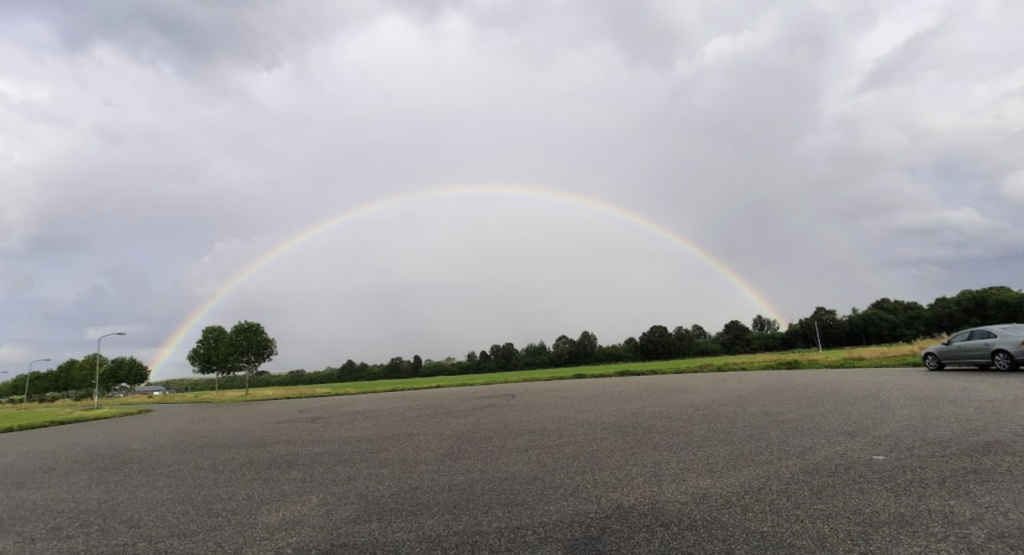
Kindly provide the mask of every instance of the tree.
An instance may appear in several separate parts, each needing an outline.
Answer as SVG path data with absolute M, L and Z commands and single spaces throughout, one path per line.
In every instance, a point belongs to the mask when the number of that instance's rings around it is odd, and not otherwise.
M 551 351 L 542 340 L 538 343 L 529 343 L 521 350 L 520 359 L 524 368 L 532 369 L 545 368 L 551 365 L 550 359 Z
M 845 346 L 848 336 L 845 320 L 839 317 L 836 310 L 818 306 L 809 317 L 799 320 L 796 327 L 801 335 L 800 340 L 802 345 L 814 348 L 819 348 L 819 335 L 821 348 L 835 348 Z
M 582 365 L 594 363 L 596 357 L 599 344 L 596 335 L 588 331 L 583 331 L 580 336 L 576 341 L 576 345 L 575 362 Z
M 495 365 L 491 356 L 487 351 L 483 350 L 479 352 L 477 365 L 476 369 L 478 373 L 490 373 L 495 371 Z
M 356 381 L 360 380 L 364 377 L 357 374 L 358 366 L 353 360 L 349 359 L 337 369 L 338 377 L 338 381 L 342 382 L 351 381 Z
M 741 322 L 737 320 L 732 320 L 726 324 L 716 338 L 718 342 L 728 354 L 738 354 L 750 351 L 750 345 L 749 341 L 750 337 L 753 332 Z
M 404 358 L 400 356 L 398 357 L 393 357 L 385 367 L 385 379 L 399 379 L 411 377 L 412 364 L 404 359 Z
M 203 329 L 201 336 L 192 350 L 188 353 L 187 358 L 195 373 L 203 375 L 213 374 L 215 378 L 215 391 L 219 391 L 219 376 L 232 374 L 236 371 L 232 367 L 232 361 L 229 349 L 229 332 L 221 325 L 212 325 Z
M 682 358 L 694 355 L 696 339 L 691 330 L 681 326 L 677 326 L 672 332 L 673 340 L 673 347 L 674 357 Z
M 108 357 L 92 353 L 82 358 L 74 372 L 73 380 L 76 390 L 90 390 L 94 387 L 96 380 L 97 360 L 97 356 L 99 356 L 99 368 L 102 370 L 109 362 Z
M 414 355 L 412 363 L 412 372 L 414 376 L 418 376 L 421 372 L 424 365 L 422 358 L 418 355 Z
M 108 390 L 112 387 L 124 383 L 130 386 L 137 386 L 143 384 L 148 380 L 150 372 L 146 365 L 134 357 L 117 357 L 109 362 L 101 373 L 101 384 L 103 388 Z
M 639 339 L 639 346 L 641 354 L 645 360 L 667 360 L 672 358 L 674 351 L 674 343 L 673 336 L 665 326 L 659 325 L 654 325 L 641 335 Z
M 495 344 L 490 347 L 489 354 L 497 370 L 502 371 L 508 371 L 515 370 L 518 364 L 519 352 L 510 341 L 502 345 Z
M 59 364 L 55 370 L 55 374 L 54 386 L 56 391 L 67 392 L 78 388 L 77 382 L 81 361 L 73 358 Z
M 751 331 L 758 333 L 774 333 L 779 331 L 780 325 L 778 321 L 758 314 L 754 318 L 752 322 Z
M 702 326 L 696 324 L 691 327 L 691 331 L 696 341 L 703 341 L 711 339 L 711 334 L 705 330 Z
M 245 384 L 246 396 L 249 392 L 249 380 L 251 375 L 258 371 L 260 366 L 270 361 L 278 354 L 276 340 L 268 335 L 262 324 L 249 321 L 241 321 L 234 325 L 228 334 L 227 349 L 230 362 L 229 369 L 240 371 L 246 375 Z
M 638 340 L 634 337 L 628 337 L 622 344 L 622 348 L 629 361 L 637 361 L 642 359 L 642 356 Z
M 560 335 L 552 345 L 551 360 L 554 366 L 559 367 L 569 366 L 575 363 L 575 357 L 577 353 L 576 345 L 576 341 L 565 335 Z

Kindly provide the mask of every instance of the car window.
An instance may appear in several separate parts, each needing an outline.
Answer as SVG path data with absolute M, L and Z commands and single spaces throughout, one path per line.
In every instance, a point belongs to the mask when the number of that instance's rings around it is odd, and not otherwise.
M 968 340 L 972 341 L 979 340 L 985 340 L 997 338 L 997 336 L 992 332 L 988 330 L 974 330 L 970 332 L 970 336 Z
M 966 341 L 968 338 L 970 331 L 965 331 L 956 334 L 949 338 L 948 342 L 951 344 Z

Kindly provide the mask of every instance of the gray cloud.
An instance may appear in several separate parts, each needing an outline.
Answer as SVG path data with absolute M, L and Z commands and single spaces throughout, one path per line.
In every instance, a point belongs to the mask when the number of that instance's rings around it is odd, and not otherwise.
M 633 211 L 695 241 L 795 318 L 824 303 L 845 310 L 884 295 L 925 301 L 964 287 L 1015 282 L 1024 248 L 1018 214 L 1024 146 L 1024 46 L 1018 33 L 1024 13 L 1011 3 L 908 2 L 896 10 L 888 4 L 600 2 L 299 2 L 109 2 L 6 2 L 0 11 L 0 301 L 9 318 L 0 324 L 0 363 L 16 364 L 22 354 L 41 348 L 67 356 L 88 349 L 87 330 L 108 326 L 133 327 L 119 348 L 151 359 L 170 334 L 226 281 L 279 243 L 326 218 L 383 197 L 454 184 L 520 183 L 583 195 Z M 344 358 L 459 355 L 497 341 L 543 339 L 592 328 L 605 341 L 618 341 L 655 323 L 716 325 L 761 310 L 702 261 L 649 232 L 566 204 L 483 197 L 396 205 L 330 231 L 262 269 L 210 313 L 210 323 L 259 317 L 283 340 L 278 369 L 341 363 Z M 168 362 L 167 373 L 188 372 L 180 350 Z

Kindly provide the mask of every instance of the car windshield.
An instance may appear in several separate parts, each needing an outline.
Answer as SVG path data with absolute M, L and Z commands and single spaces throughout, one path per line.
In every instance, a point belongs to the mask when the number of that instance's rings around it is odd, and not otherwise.
M 1024 336 L 1024 325 L 1012 325 L 1010 326 L 1004 326 L 999 328 L 1000 331 L 1006 332 L 1012 335 L 1020 336 Z

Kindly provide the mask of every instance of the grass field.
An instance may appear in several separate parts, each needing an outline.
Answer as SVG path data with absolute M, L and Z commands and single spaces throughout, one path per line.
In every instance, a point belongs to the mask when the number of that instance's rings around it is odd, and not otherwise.
M 916 343 L 825 351 L 821 352 L 813 351 L 731 356 L 637 363 L 465 375 L 280 387 L 253 388 L 247 397 L 243 390 L 207 391 L 175 394 L 155 397 L 114 399 L 104 401 L 104 405 L 116 405 L 148 403 L 234 402 L 358 394 L 436 388 L 553 380 L 669 374 L 762 370 L 875 367 L 912 367 L 921 365 L 919 352 L 925 345 L 934 343 L 934 339 Z
M 94 409 L 90 407 L 61 405 L 28 405 L 30 406 L 0 407 L 0 433 L 31 429 L 87 421 L 119 417 L 148 412 L 153 409 L 134 407 L 104 408 Z

